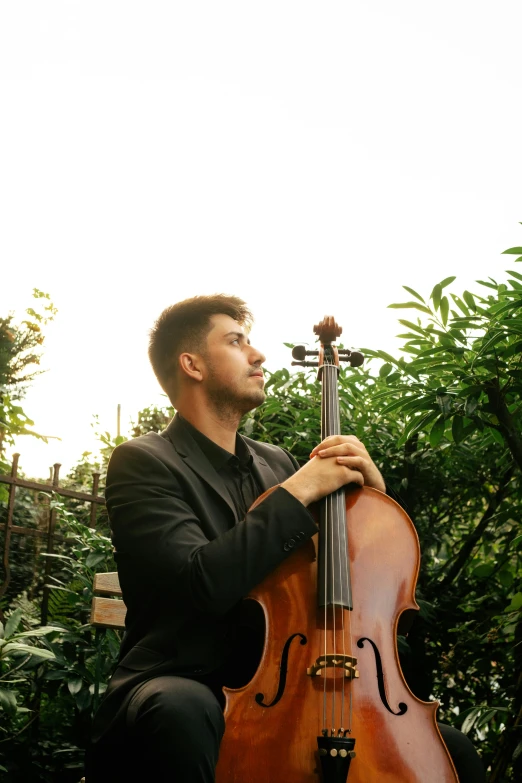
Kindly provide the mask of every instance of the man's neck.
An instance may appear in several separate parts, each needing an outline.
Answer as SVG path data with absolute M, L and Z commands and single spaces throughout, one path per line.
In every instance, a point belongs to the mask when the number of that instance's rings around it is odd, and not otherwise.
M 236 446 L 236 435 L 240 420 L 240 418 L 225 421 L 213 413 L 207 410 L 200 411 L 192 409 L 186 410 L 178 408 L 179 413 L 193 426 L 212 441 L 230 453 L 235 454 Z

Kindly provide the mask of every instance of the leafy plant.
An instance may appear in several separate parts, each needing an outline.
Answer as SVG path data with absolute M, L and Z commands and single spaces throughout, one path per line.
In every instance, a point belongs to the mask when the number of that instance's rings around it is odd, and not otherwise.
M 26 318 L 19 324 L 15 323 L 13 313 L 0 319 L 0 460 L 4 452 L 6 444 L 12 444 L 15 435 L 28 434 L 46 440 L 44 436 L 39 435 L 30 429 L 34 424 L 17 402 L 23 397 L 28 386 L 41 371 L 37 369 L 29 369 L 40 365 L 41 350 L 44 340 L 42 328 L 52 321 L 57 311 L 50 299 L 49 295 L 34 288 L 33 297 L 40 305 L 39 309 L 31 308 L 26 309 Z
M 25 635 L 45 638 L 38 654 L 46 662 L 37 664 L 34 651 L 23 667 L 13 672 L 13 678 L 6 678 L 4 703 L 13 705 L 13 696 L 26 714 L 24 723 L 17 714 L 17 722 L 10 724 L 6 740 L 0 744 L 0 761 L 15 781 L 56 781 L 56 775 L 68 767 L 76 769 L 81 778 L 84 749 L 92 718 L 117 660 L 120 641 L 118 632 L 110 630 L 98 632 L 89 623 L 93 581 L 95 572 L 115 570 L 110 539 L 102 533 L 77 521 L 60 503 L 56 503 L 62 531 L 67 535 L 58 552 L 52 556 L 55 568 L 51 581 L 49 607 L 50 627 L 46 628 L 34 627 L 35 619 L 30 610 L 32 605 L 23 598 L 23 604 L 9 616 L 32 626 Z M 30 729 L 36 721 L 38 729 L 38 746 L 34 744 Z

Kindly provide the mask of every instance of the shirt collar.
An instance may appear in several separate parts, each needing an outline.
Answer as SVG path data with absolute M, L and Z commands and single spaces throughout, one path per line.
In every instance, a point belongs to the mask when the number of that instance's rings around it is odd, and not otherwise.
M 179 413 L 177 414 L 183 425 L 199 446 L 214 468 L 218 472 L 228 464 L 241 469 L 250 469 L 253 459 L 251 454 L 243 438 L 236 432 L 236 454 L 231 453 L 217 444 L 206 436 L 183 417 Z

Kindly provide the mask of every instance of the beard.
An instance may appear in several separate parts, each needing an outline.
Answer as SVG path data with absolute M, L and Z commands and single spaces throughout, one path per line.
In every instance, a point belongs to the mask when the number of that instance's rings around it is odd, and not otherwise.
M 251 382 L 246 374 L 244 380 L 236 380 L 233 384 L 229 379 L 224 380 L 212 365 L 208 365 L 210 372 L 207 382 L 207 393 L 209 401 L 219 418 L 224 421 L 236 421 L 250 411 L 258 407 L 265 401 L 266 395 L 263 388 L 254 386 L 255 382 Z

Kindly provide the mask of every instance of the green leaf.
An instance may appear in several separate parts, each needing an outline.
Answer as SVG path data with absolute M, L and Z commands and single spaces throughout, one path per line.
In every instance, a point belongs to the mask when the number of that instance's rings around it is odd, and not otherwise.
M 469 310 L 459 296 L 456 295 L 452 293 L 451 295 L 455 303 L 464 314 L 466 317 L 470 315 Z
M 430 444 L 432 448 L 436 448 L 439 444 L 444 434 L 445 426 L 445 418 L 442 414 L 435 422 L 432 427 L 430 432 L 429 439 Z
M 441 288 L 442 289 L 446 287 L 452 283 L 456 278 L 456 276 L 451 276 L 446 278 L 439 284 Z
M 522 254 L 522 247 L 513 247 L 503 251 L 502 255 L 503 254 L 513 254 L 515 255 Z
M 397 360 L 389 354 L 384 351 L 380 350 L 375 352 L 375 356 L 383 359 L 387 362 L 391 362 L 392 364 L 397 365 Z
M 106 556 L 104 553 L 96 552 L 91 552 L 87 557 L 85 561 L 88 568 L 93 568 L 104 560 Z
M 510 612 L 513 611 L 518 611 L 522 609 L 522 592 L 518 592 L 514 594 L 509 605 L 507 606 L 506 611 Z
M 472 416 L 478 405 L 478 398 L 469 396 L 466 401 L 464 407 L 465 415 L 468 417 Z
M 78 708 L 80 712 L 85 711 L 90 705 L 92 701 L 92 697 L 88 690 L 89 689 L 82 689 L 76 696 L 75 700 Z
M 404 432 L 397 442 L 397 446 L 401 446 L 417 432 L 425 429 L 430 422 L 437 417 L 437 412 L 431 411 L 424 416 L 418 416 L 413 418 L 408 424 Z
M 17 608 L 11 615 L 7 621 L 5 627 L 5 638 L 8 639 L 15 633 L 21 621 L 23 611 L 21 608 Z
M 14 642 L 10 642 L 2 648 L 2 655 L 6 656 L 18 653 L 21 654 L 29 654 L 45 660 L 54 660 L 56 656 L 51 650 L 18 643 Z
M 388 308 L 393 309 L 416 309 L 431 315 L 433 314 L 431 309 L 427 307 L 416 302 L 407 302 L 405 303 L 397 303 L 388 305 Z
M 427 332 L 427 330 L 407 320 L 401 319 L 399 319 L 399 323 L 415 331 L 423 336 L 426 336 Z
M 16 639 L 24 637 L 36 637 L 46 635 L 55 632 L 64 633 L 64 629 L 60 627 L 54 626 L 43 626 L 36 628 L 16 634 Z
M 520 280 L 522 280 L 522 274 L 519 273 L 511 270 L 505 270 L 509 275 L 516 278 Z
M 392 365 L 390 363 L 386 363 L 381 366 L 381 367 L 379 371 L 379 376 L 381 377 L 385 377 L 390 374 L 390 373 L 392 369 Z
M 522 353 L 522 341 L 517 341 L 505 349 L 502 354 L 503 359 L 509 358 L 519 353 Z
M 463 292 L 463 298 L 466 303 L 470 309 L 475 313 L 477 308 L 473 295 L 467 290 Z
M 45 680 L 64 680 L 69 672 L 62 670 L 52 670 L 47 672 L 45 676 Z
M 407 286 L 403 285 L 402 287 L 408 292 L 414 296 L 418 299 L 419 299 L 424 305 L 425 301 L 416 291 L 411 288 Z
M 497 712 L 497 708 L 491 708 L 493 709 L 485 710 L 477 720 L 475 724 L 476 728 L 478 729 L 484 726 L 495 716 Z
M 480 280 L 475 281 L 479 284 L 497 291 L 498 287 L 496 284 L 492 284 L 492 283 Z
M 455 415 L 453 419 L 452 426 L 452 433 L 455 443 L 458 443 L 462 440 L 464 428 L 463 424 L 463 420 L 461 416 Z
M 398 400 L 394 400 L 383 408 L 381 412 L 382 415 L 387 414 L 393 411 L 401 409 L 406 404 L 411 400 L 411 396 L 402 397 Z
M 69 691 L 73 696 L 78 693 L 79 693 L 81 689 L 84 681 L 80 678 L 75 678 L 67 681 L 67 686 Z
M 473 569 L 472 575 L 475 576 L 479 578 L 485 578 L 490 576 L 493 572 L 495 567 L 494 564 L 482 564 Z
M 439 310 L 442 293 L 442 289 L 440 284 L 434 285 L 431 295 L 433 301 L 435 310 Z
M 445 326 L 448 318 L 449 308 L 449 302 L 447 297 L 443 296 L 440 302 L 440 309 L 442 321 Z
M 492 310 L 496 317 L 510 311 L 514 311 L 521 307 L 522 307 L 522 301 L 511 301 L 506 303 L 499 307 L 495 306 Z
M 17 703 L 15 694 L 13 692 L 3 688 L 0 688 L 0 707 L 8 714 L 12 716 L 16 715 L 17 707 Z
M 513 584 L 514 580 L 514 576 L 512 572 L 507 568 L 503 568 L 498 574 L 498 578 L 500 583 L 503 587 L 508 588 Z
M 501 445 L 504 445 L 504 439 L 502 434 L 496 428 L 490 427 L 489 429 L 489 433 L 490 433 L 494 441 L 495 441 Z
M 506 339 L 506 335 L 502 332 L 497 332 L 486 340 L 486 341 L 481 348 L 478 354 L 478 356 L 485 354 L 489 351 L 496 345 Z

